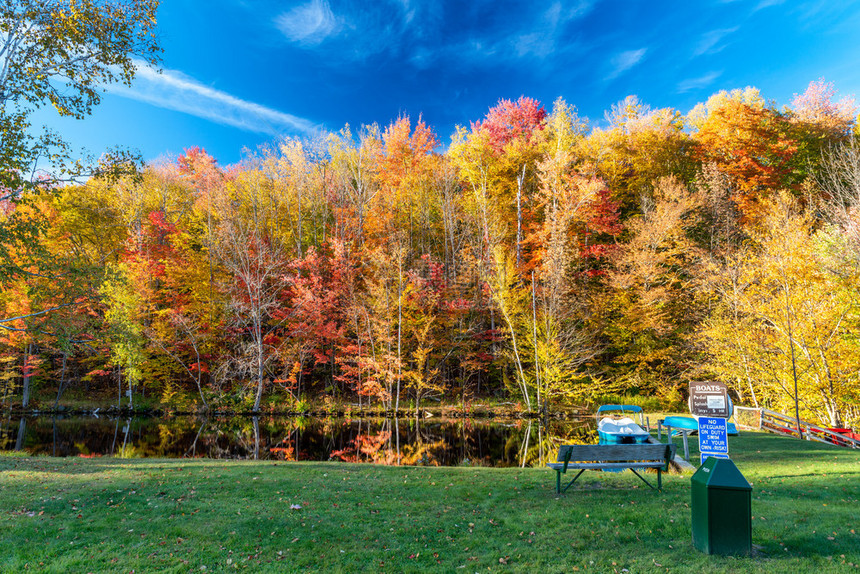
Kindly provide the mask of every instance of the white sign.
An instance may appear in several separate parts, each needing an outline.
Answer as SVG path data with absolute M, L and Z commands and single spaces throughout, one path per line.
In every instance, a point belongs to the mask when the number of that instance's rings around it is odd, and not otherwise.
M 709 409 L 726 409 L 726 401 L 724 396 L 707 396 L 707 405 Z

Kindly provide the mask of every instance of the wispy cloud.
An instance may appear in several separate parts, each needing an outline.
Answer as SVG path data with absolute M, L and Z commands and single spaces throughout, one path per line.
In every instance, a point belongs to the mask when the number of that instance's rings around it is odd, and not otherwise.
M 721 43 L 723 39 L 737 31 L 739 27 L 719 29 L 710 31 L 702 35 L 693 53 L 694 56 L 700 56 L 706 54 L 714 54 L 722 50 L 726 47 L 726 43 Z
M 327 0 L 310 0 L 309 2 L 277 15 L 271 21 L 277 29 L 287 40 L 304 49 L 333 50 L 337 52 L 336 62 L 363 60 L 371 56 L 386 52 L 398 53 L 402 48 L 404 39 L 412 40 L 422 34 L 426 15 L 432 15 L 433 7 L 416 6 L 409 0 L 393 0 L 389 2 L 376 2 L 367 5 L 347 2 L 336 4 L 334 11 Z
M 326 0 L 312 0 L 307 4 L 295 7 L 291 10 L 281 14 L 275 18 L 275 25 L 283 33 L 286 38 L 303 46 L 315 46 L 320 44 L 325 40 L 339 31 L 341 24 L 335 16 Z
M 581 0 L 571 5 L 565 5 L 557 1 L 550 5 L 540 16 L 529 32 L 520 34 L 511 39 L 506 41 L 513 49 L 514 53 L 519 57 L 532 56 L 543 59 L 555 54 L 566 26 L 571 22 L 582 18 L 592 10 L 595 2 L 591 0 Z
M 721 71 L 714 71 L 699 77 L 687 79 L 679 83 L 677 89 L 678 93 L 683 93 L 707 87 L 713 83 L 722 73 Z
M 531 4 L 517 4 L 500 15 L 496 0 L 473 0 L 468 7 L 441 2 L 419 2 L 415 0 L 381 0 L 366 4 L 325 0 L 312 0 L 276 16 L 270 20 L 284 38 L 303 49 L 335 50 L 338 57 L 331 62 L 350 63 L 378 56 L 404 59 L 421 71 L 440 64 L 474 63 L 492 59 L 550 59 L 561 51 L 569 52 L 580 44 L 571 39 L 570 24 L 590 14 L 598 0 L 554 1 L 541 10 L 534 10 Z M 456 27 L 449 24 L 452 17 L 458 18 Z
M 550 5 L 543 14 L 542 17 L 548 26 L 555 30 L 574 20 L 579 19 L 590 13 L 594 6 L 597 0 L 579 0 L 578 2 L 570 3 L 564 3 L 557 1 Z
M 784 3 L 784 0 L 761 0 L 756 7 L 754 11 L 756 11 L 773 6 L 779 5 Z
M 206 86 L 182 73 L 174 70 L 165 70 L 160 74 L 141 63 L 137 68 L 137 73 L 133 88 L 114 84 L 108 88 L 111 92 L 124 97 L 148 103 L 155 106 L 188 114 L 220 124 L 231 126 L 247 131 L 272 135 L 294 134 L 298 133 L 309 134 L 317 131 L 319 127 L 308 120 L 241 99 L 222 91 Z
M 610 80 L 615 79 L 641 62 L 647 52 L 647 48 L 640 48 L 642 49 L 624 51 L 615 56 L 610 63 L 612 69 L 605 79 Z

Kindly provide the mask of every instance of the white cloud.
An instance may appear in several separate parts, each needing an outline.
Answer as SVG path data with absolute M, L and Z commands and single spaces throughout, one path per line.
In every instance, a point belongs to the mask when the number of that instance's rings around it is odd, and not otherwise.
M 282 135 L 286 133 L 312 133 L 318 130 L 318 126 L 305 119 L 238 98 L 227 93 L 204 85 L 180 72 L 166 69 L 160 74 L 143 64 L 139 64 L 133 87 L 113 84 L 107 90 L 120 96 L 148 103 L 155 106 L 188 114 L 217 123 L 234 127 L 247 131 L 272 135 Z
M 756 11 L 770 7 L 779 5 L 784 3 L 784 0 L 761 0 L 756 7 L 754 11 Z
M 682 93 L 706 87 L 712 84 L 722 73 L 721 71 L 714 71 L 699 77 L 687 79 L 679 83 L 677 89 L 678 93 Z
M 333 13 L 327 1 L 323 0 L 312 0 L 306 5 L 298 6 L 287 12 L 281 14 L 275 18 L 275 26 L 291 41 L 306 46 L 315 46 L 320 44 L 329 37 L 337 33 L 341 25 Z
M 554 28 L 561 26 L 573 20 L 581 18 L 589 13 L 596 2 L 595 0 L 580 0 L 572 5 L 556 1 L 545 11 L 543 16 L 546 22 Z
M 720 29 L 713 30 L 702 35 L 698 44 L 694 52 L 694 56 L 699 56 L 705 54 L 714 54 L 724 49 L 727 44 L 719 44 L 723 39 L 738 30 L 737 26 L 732 28 Z
M 566 25 L 572 21 L 582 18 L 590 12 L 595 2 L 591 0 L 581 0 L 573 5 L 564 5 L 557 1 L 550 5 L 542 14 L 530 31 L 519 35 L 506 42 L 510 46 L 517 57 L 533 56 L 539 59 L 543 59 L 555 54 L 560 44 L 570 44 L 570 39 L 563 36 Z
M 609 80 L 614 79 L 632 68 L 642 61 L 647 51 L 647 48 L 641 48 L 641 49 L 625 51 L 619 54 L 611 60 L 612 69 L 605 79 Z

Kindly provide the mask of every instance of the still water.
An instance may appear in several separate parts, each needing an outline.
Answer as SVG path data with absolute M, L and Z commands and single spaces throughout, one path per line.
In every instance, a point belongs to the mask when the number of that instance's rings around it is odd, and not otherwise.
M 0 451 L 22 451 L 35 455 L 74 457 L 179 458 L 186 457 L 305 461 L 341 461 L 396 465 L 460 466 L 465 465 L 502 467 L 519 466 L 540 466 L 556 455 L 558 445 L 564 443 L 597 443 L 595 420 L 537 422 L 524 420 L 444 419 L 337 419 L 260 417 L 202 418 L 190 417 L 151 418 L 59 417 L 40 416 L 21 418 L 6 414 L 0 422 Z

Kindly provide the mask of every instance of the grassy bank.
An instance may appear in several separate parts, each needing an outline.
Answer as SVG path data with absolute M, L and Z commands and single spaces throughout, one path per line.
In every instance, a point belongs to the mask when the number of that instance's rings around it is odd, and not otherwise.
M 754 487 L 752 504 L 754 557 L 742 558 L 705 556 L 691 547 L 688 474 L 665 477 L 663 493 L 652 492 L 631 474 L 585 473 L 578 488 L 556 498 L 553 472 L 543 469 L 442 468 L 365 466 L 340 463 L 291 463 L 178 460 L 63 459 L 0 455 L 0 570 L 191 572 L 245 569 L 276 571 L 460 571 L 727 572 L 850 572 L 860 568 L 858 513 L 860 494 L 860 452 L 749 431 L 730 441 L 735 462 Z

